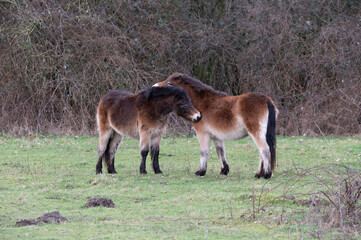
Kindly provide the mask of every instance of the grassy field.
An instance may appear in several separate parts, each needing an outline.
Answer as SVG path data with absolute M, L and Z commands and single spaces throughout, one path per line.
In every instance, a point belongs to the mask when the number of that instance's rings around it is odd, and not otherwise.
M 164 175 L 155 175 L 151 168 L 151 160 L 147 162 L 148 175 L 139 175 L 140 156 L 138 150 L 138 141 L 126 139 L 119 147 L 115 161 L 116 175 L 95 175 L 97 137 L 55 136 L 40 136 L 28 138 L 1 136 L 0 141 L 0 239 L 221 239 L 312 239 L 305 225 L 300 224 L 304 218 L 303 211 L 307 206 L 294 204 L 291 200 L 285 204 L 293 211 L 293 218 L 279 223 L 277 213 L 265 210 L 262 218 L 250 218 L 257 196 L 283 181 L 287 181 L 287 171 L 296 167 L 305 168 L 328 163 L 338 163 L 360 169 L 361 151 L 361 137 L 325 138 L 314 138 L 296 137 L 290 138 L 278 137 L 276 172 L 269 182 L 263 179 L 257 179 L 253 177 L 258 165 L 258 152 L 250 138 L 226 143 L 227 158 L 230 165 L 230 176 L 219 176 L 220 166 L 213 145 L 206 176 L 202 177 L 193 176 L 199 165 L 199 146 L 195 137 L 184 138 L 172 137 L 164 138 L 161 144 L 160 165 Z M 53 211 L 57 211 L 69 221 L 59 224 L 41 224 L 34 226 L 16 227 L 15 223 L 22 219 L 33 219 Z M 116 208 L 85 208 L 88 198 L 105 197 L 113 200 Z M 283 194 L 279 189 L 275 189 L 268 197 Z M 272 208 L 278 207 L 275 201 Z M 260 201 L 268 201 L 266 197 Z

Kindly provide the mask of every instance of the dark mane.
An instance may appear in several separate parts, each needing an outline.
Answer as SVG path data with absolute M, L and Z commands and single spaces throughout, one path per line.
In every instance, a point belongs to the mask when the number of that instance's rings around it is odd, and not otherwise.
M 196 79 L 193 78 L 185 74 L 177 73 L 173 74 L 168 78 L 176 80 L 177 79 L 181 79 L 182 82 L 189 85 L 197 91 L 195 92 L 201 93 L 210 92 L 214 94 L 216 94 L 222 97 L 225 96 L 227 96 L 227 93 L 220 91 L 215 90 L 214 88 L 201 82 L 200 80 Z
M 186 96 L 186 92 L 183 90 L 178 88 L 170 87 L 150 87 L 140 92 L 139 94 L 144 96 L 147 100 L 157 99 L 158 98 L 162 98 L 170 96 L 174 96 L 177 98 L 183 98 Z

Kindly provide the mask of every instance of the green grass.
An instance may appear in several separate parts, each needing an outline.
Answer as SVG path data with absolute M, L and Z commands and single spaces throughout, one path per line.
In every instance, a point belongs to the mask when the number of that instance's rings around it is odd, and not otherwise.
M 220 164 L 212 145 L 206 177 L 194 177 L 199 163 L 199 146 L 195 137 L 187 138 L 167 137 L 162 140 L 160 154 L 160 165 L 164 175 L 154 175 L 149 158 L 147 164 L 148 175 L 139 175 L 140 155 L 138 149 L 139 141 L 126 139 L 120 144 L 115 161 L 116 175 L 95 175 L 97 137 L 43 136 L 28 138 L 20 138 L 5 136 L 0 138 L 0 239 L 221 239 L 291 239 L 312 238 L 307 232 L 306 227 L 298 225 L 294 220 L 277 224 L 275 213 L 267 212 L 262 219 L 252 220 L 246 215 L 253 209 L 252 196 L 259 196 L 260 192 L 274 187 L 281 181 L 286 179 L 285 172 L 295 167 L 305 168 L 327 163 L 338 163 L 353 167 L 360 168 L 361 150 L 361 137 L 325 138 L 306 138 L 302 137 L 286 138 L 278 137 L 276 173 L 265 187 L 267 180 L 253 178 L 258 165 L 258 152 L 250 138 L 226 143 L 227 158 L 230 165 L 230 176 L 219 176 Z M 47 212 L 57 211 L 69 221 L 61 224 L 41 224 L 36 226 L 16 227 L 15 223 L 22 219 L 35 219 Z M 85 208 L 85 204 L 91 197 L 105 197 L 113 200 L 116 208 Z M 294 211 L 294 217 L 300 219 L 304 217 L 297 209 L 306 208 L 289 202 L 287 211 Z M 277 196 L 283 192 L 277 190 L 267 197 Z

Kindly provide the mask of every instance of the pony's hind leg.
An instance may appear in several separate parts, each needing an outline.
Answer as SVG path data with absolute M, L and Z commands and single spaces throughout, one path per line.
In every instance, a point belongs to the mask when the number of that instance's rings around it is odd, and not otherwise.
M 159 150 L 161 138 L 161 135 L 150 138 L 152 139 L 151 140 L 151 156 L 153 169 L 156 175 L 157 174 L 161 174 L 164 173 L 160 170 L 159 163 Z
M 259 134 L 255 136 L 251 134 L 250 135 L 256 144 L 259 151 L 259 166 L 257 171 L 255 175 L 256 178 L 264 177 L 266 179 L 270 178 L 272 176 L 271 159 L 271 155 L 270 150 L 265 138 L 263 134 Z
M 210 138 L 208 134 L 198 134 L 198 131 L 197 133 L 197 137 L 200 144 L 200 165 L 198 171 L 194 174 L 197 176 L 203 176 L 206 174 L 207 168 L 207 163 L 209 156 L 209 150 Z
M 97 148 L 98 154 L 98 161 L 96 165 L 96 174 L 101 174 L 102 172 L 102 161 L 104 157 L 106 163 L 106 158 L 108 158 L 107 154 L 105 154 L 108 147 L 108 144 L 112 133 L 112 129 L 109 128 L 109 129 L 99 131 L 99 139 Z
M 274 169 L 276 160 L 276 151 L 275 147 L 276 143 L 276 118 L 277 114 L 275 106 L 268 100 L 268 114 L 260 123 L 260 129 L 258 133 L 252 137 L 256 144 L 258 148 L 260 156 L 260 162 L 258 170 L 255 176 L 256 178 L 263 177 L 266 179 L 270 178 Z
M 115 132 L 114 133 L 112 137 L 109 142 L 107 152 L 108 156 L 105 158 L 107 161 L 107 163 L 108 173 L 112 174 L 116 174 L 117 173 L 114 166 L 115 153 L 116 153 L 119 144 L 122 140 L 123 138 L 123 136 Z
M 140 166 L 140 174 L 147 174 L 146 167 L 146 158 L 148 154 L 149 150 L 149 137 L 150 137 L 148 132 L 141 132 L 140 135 L 140 153 L 142 158 Z
M 225 148 L 224 142 L 218 139 L 213 139 L 214 145 L 215 145 L 217 154 L 221 163 L 221 170 L 220 174 L 224 175 L 228 175 L 229 171 L 229 166 L 226 159 Z

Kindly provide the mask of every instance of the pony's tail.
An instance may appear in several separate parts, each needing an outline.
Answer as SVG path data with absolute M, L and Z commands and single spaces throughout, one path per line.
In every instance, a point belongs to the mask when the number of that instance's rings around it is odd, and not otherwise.
M 270 150 L 271 158 L 271 167 L 272 171 L 274 170 L 276 162 L 276 115 L 277 115 L 275 106 L 274 105 L 271 101 L 268 100 L 268 109 L 269 113 L 268 120 L 266 136 L 266 140 Z

